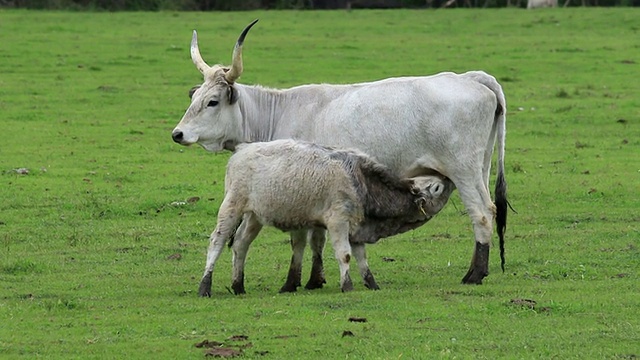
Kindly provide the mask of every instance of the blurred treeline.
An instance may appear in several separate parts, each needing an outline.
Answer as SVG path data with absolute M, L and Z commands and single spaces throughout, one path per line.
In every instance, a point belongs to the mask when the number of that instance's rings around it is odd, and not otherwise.
M 119 11 L 140 11 L 179 10 L 192 11 L 223 10 L 289 9 L 340 9 L 363 8 L 442 8 L 465 7 L 527 7 L 527 0 L 0 0 L 0 8 L 18 8 L 70 10 Z M 558 7 L 567 6 L 640 6 L 640 0 L 557 0 Z

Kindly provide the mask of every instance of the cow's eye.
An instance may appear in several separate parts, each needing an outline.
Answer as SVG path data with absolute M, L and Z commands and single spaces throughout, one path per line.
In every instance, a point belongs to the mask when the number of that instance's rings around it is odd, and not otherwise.
M 207 106 L 209 107 L 213 107 L 218 105 L 218 101 L 212 100 L 208 102 Z

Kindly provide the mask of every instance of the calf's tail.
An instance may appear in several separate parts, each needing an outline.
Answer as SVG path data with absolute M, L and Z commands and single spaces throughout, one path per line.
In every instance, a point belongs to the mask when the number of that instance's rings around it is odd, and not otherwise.
M 235 228 L 231 233 L 229 239 L 228 247 L 231 248 L 233 245 L 235 240 L 236 234 L 241 225 L 244 224 L 244 220 L 240 222 L 239 222 L 237 226 Z

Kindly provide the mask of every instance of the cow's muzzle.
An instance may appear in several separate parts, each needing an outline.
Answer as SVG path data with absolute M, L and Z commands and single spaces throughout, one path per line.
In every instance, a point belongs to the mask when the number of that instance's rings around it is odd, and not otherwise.
M 174 130 L 172 134 L 172 138 L 174 142 L 181 144 L 183 144 L 184 138 L 184 134 L 182 131 L 178 130 Z

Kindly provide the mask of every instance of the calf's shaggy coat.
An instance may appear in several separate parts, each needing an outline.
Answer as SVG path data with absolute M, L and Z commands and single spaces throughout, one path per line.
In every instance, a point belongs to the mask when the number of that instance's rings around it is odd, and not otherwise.
M 211 237 L 204 274 L 200 284 L 199 296 L 210 296 L 213 268 L 227 240 L 235 233 L 232 286 L 235 293 L 244 293 L 244 264 L 248 248 L 264 225 L 270 225 L 285 231 L 304 231 L 315 228 L 327 228 L 340 268 L 340 283 L 342 291 L 352 291 L 353 287 L 349 272 L 350 257 L 355 256 L 367 287 L 378 288 L 366 263 L 364 244 L 414 228 L 426 222 L 444 206 L 454 187 L 452 182 L 444 178 L 434 181 L 434 177 L 410 179 L 400 179 L 384 166 L 362 153 L 352 150 L 333 149 L 310 143 L 290 140 L 277 140 L 273 142 L 241 144 L 229 161 L 225 178 L 225 196 L 218 213 L 218 223 Z

